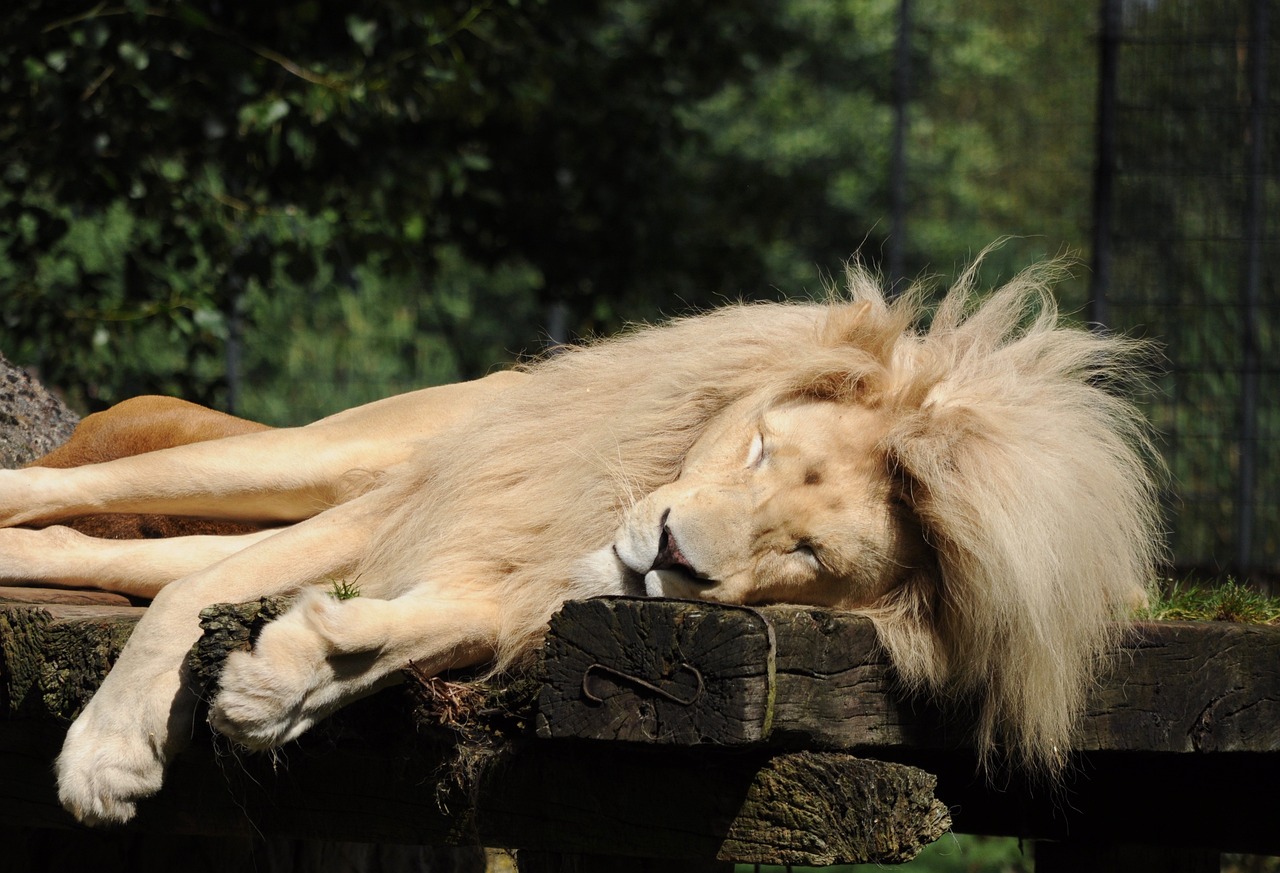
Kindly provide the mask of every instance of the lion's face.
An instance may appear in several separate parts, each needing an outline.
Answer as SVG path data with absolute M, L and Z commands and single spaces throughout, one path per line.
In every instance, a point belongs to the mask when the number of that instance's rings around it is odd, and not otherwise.
M 869 605 L 926 560 L 927 548 L 913 515 L 903 503 L 878 444 L 887 429 L 883 415 L 865 407 L 813 401 L 794 401 L 759 412 L 759 403 L 741 402 L 719 417 L 690 450 L 679 479 L 644 497 L 625 515 L 612 547 L 624 567 L 643 577 L 645 590 L 651 596 L 685 597 L 735 603 L 795 602 L 848 608 Z

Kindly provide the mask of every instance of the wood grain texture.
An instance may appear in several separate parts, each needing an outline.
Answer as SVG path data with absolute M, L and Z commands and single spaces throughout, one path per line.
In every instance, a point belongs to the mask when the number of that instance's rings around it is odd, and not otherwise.
M 660 611 L 650 610 L 646 601 L 603 597 L 559 614 L 557 628 L 545 641 L 544 664 L 555 669 L 557 681 L 545 683 L 538 702 L 537 731 L 546 738 L 568 736 L 682 745 L 701 743 L 750 744 L 763 740 L 769 732 L 768 694 L 772 681 L 770 630 L 766 621 L 754 610 L 677 601 Z
M 529 756 L 502 766 L 502 781 L 486 787 L 476 823 L 482 843 L 506 839 L 526 848 L 649 857 L 689 857 L 751 863 L 822 865 L 863 862 L 894 863 L 909 859 L 951 826 L 945 807 L 933 796 L 934 778 L 916 768 L 859 759 L 842 753 L 732 754 L 722 750 L 691 751 L 601 744 L 534 743 L 526 749 Z
M 1076 747 L 1091 750 L 1191 753 L 1280 752 L 1280 628 L 1217 622 L 1136 623 L 1123 649 L 1113 657 L 1107 679 L 1092 696 Z
M 968 746 L 969 714 L 962 706 L 946 711 L 931 701 L 904 695 L 867 619 L 854 614 L 799 607 L 768 607 L 753 611 L 760 620 L 752 622 L 739 607 L 719 619 L 720 607 L 671 601 L 639 601 L 620 598 L 568 604 L 552 621 L 545 653 L 546 688 L 540 702 L 538 729 L 542 736 L 733 745 L 760 742 L 817 749 L 930 750 L 960 749 Z M 1280 628 L 1214 623 L 1171 622 L 1135 624 L 1122 649 L 1110 657 L 1078 732 L 1077 751 L 1128 751 L 1148 753 L 1280 752 Z M 717 620 L 733 628 L 733 646 L 705 655 L 682 639 L 680 625 L 693 613 L 700 627 Z M 675 681 L 677 660 L 686 674 L 696 669 L 706 682 L 696 706 L 675 707 L 655 691 Z M 613 685 L 604 701 L 583 693 L 589 664 L 605 664 L 630 677 Z M 732 669 L 725 669 L 725 652 L 732 652 Z M 681 718 L 679 731 L 666 725 Z
M 120 606 L 67 605 L 50 603 L 37 605 L 0 604 L 0 715 L 18 715 L 68 721 L 77 715 L 101 683 L 144 610 L 138 607 Z

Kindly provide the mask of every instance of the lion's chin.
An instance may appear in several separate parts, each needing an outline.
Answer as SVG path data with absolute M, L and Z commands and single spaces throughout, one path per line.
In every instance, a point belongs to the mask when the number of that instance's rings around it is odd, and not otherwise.
M 643 592 L 650 597 L 666 597 L 688 599 L 706 599 L 706 590 L 715 583 L 697 578 L 679 570 L 653 569 L 643 575 Z
M 614 546 L 611 545 L 590 553 L 582 558 L 577 567 L 578 580 L 584 582 L 599 595 L 613 594 L 638 597 L 647 595 L 647 588 L 644 575 L 630 568 L 619 556 Z

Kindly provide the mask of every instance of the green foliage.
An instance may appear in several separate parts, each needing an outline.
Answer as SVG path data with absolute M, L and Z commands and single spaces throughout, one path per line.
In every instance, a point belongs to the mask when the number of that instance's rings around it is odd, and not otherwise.
M 991 0 L 964 6 L 926 0 L 915 3 L 911 55 L 911 102 L 908 109 L 906 275 L 952 275 L 994 238 L 1013 237 L 987 260 L 983 271 L 993 283 L 1044 257 L 1086 249 L 1091 218 L 1088 211 L 1092 159 L 1092 117 L 1095 91 L 1092 7 L 1017 8 Z M 706 134 L 710 148 L 698 159 L 737 180 L 726 187 L 727 202 L 740 214 L 771 216 L 774 223 L 755 243 L 765 252 L 766 280 L 793 293 L 815 285 L 815 268 L 831 271 L 857 249 L 868 263 L 877 263 L 887 244 L 894 97 L 892 83 L 898 9 L 896 0 L 793 1 L 779 6 L 778 18 L 795 37 L 773 64 L 758 67 L 751 78 L 725 87 L 698 106 L 690 121 Z M 1072 281 L 1060 289 L 1070 310 L 1084 305 L 1084 283 Z M 773 178 L 780 184 L 759 185 L 756 180 Z
M 730 247 L 715 226 L 737 226 L 743 216 L 725 214 L 709 224 L 719 179 L 700 179 L 682 156 L 696 134 L 676 112 L 737 77 L 782 43 L 762 0 L 728 3 L 406 2 L 335 8 L 316 0 L 214 7 L 170 1 L 143 6 L 71 8 L 27 1 L 8 13 L 0 46 L 0 165 L 0 279 L 5 285 L 2 340 L 12 356 L 37 365 L 54 384 L 81 387 L 83 404 L 96 407 L 140 391 L 178 392 L 210 404 L 225 401 L 221 348 L 242 322 L 281 301 L 296 308 L 342 288 L 363 299 L 398 287 L 401 303 L 432 287 L 450 262 L 462 265 L 444 284 L 470 283 L 478 312 L 505 301 L 485 299 L 489 275 L 519 275 L 536 309 L 560 300 L 578 313 L 573 326 L 582 332 L 739 286 L 723 267 L 754 276 L 750 233 Z M 456 314 L 438 326 L 455 357 L 451 374 L 471 375 L 490 366 L 489 341 L 457 323 Z M 451 306 L 431 300 L 413 319 L 429 329 Z M 97 258 L 83 251 L 86 236 L 115 239 Z M 380 289 L 368 293 L 362 278 L 373 275 Z
M 444 246 L 434 249 L 435 274 L 430 280 L 430 293 L 421 293 L 417 277 L 380 272 L 378 261 L 359 267 L 349 283 L 335 283 L 319 291 L 281 294 L 253 288 L 244 305 L 248 327 L 247 372 L 239 412 L 250 419 L 283 424 L 302 423 L 397 392 L 482 376 L 515 357 L 540 353 L 541 310 L 536 299 L 542 276 L 527 265 L 513 263 L 486 269 L 464 258 L 456 247 Z M 517 338 L 524 338 L 532 346 L 513 346 Z
M 873 266 L 885 244 L 896 3 L 891 0 L 690 2 L 686 0 L 435 0 L 335 6 L 318 0 L 233 6 L 177 2 L 84 7 L 18 0 L 0 36 L 0 346 L 91 410 L 139 392 L 171 393 L 225 408 L 230 350 L 238 350 L 244 387 L 236 411 L 276 423 L 296 423 L 346 405 L 431 382 L 481 375 L 513 355 L 538 351 L 551 311 L 566 314 L 566 335 L 585 335 L 728 298 L 812 292 L 858 248 Z M 932 1 L 917 9 L 911 139 L 912 189 L 909 272 L 956 267 L 995 236 L 1050 225 L 1049 237 L 1010 244 L 988 265 L 1003 275 L 1040 254 L 1080 242 L 1079 177 L 1056 171 L 1080 164 L 1080 138 L 1018 134 L 1007 113 L 1075 113 L 1092 98 L 1092 80 L 1063 72 L 1092 66 L 1039 19 L 990 1 L 971 16 Z M 1052 107 L 1027 83 L 1052 82 Z M 1009 149 L 1029 152 L 1010 175 Z M 1054 28 L 1081 13 L 1051 12 Z
M 171 2 L 69 11 L 53 4 L 21 3 L 7 13 L 5 39 L 0 42 L 0 94 L 8 108 L 0 123 L 0 163 L 5 167 L 0 194 L 4 327 L 18 339 L 11 353 L 39 366 L 54 383 L 83 386 L 89 406 L 141 391 L 180 392 L 208 403 L 220 399 L 223 344 L 246 294 L 283 292 L 296 299 L 375 257 L 400 262 L 430 258 L 429 245 L 406 255 L 406 246 L 427 213 L 437 225 L 449 220 L 438 201 L 464 199 L 471 177 L 487 167 L 465 142 L 494 99 L 484 66 L 516 12 L 493 4 L 380 4 L 366 15 L 336 15 L 318 2 L 221 7 L 216 15 L 193 5 Z M 98 234 L 114 241 L 88 253 L 83 238 Z
M 1280 598 L 1268 596 L 1251 587 L 1231 580 L 1215 584 L 1206 584 L 1190 582 L 1172 582 L 1163 587 L 1158 597 L 1139 617 L 1151 620 L 1192 620 L 1225 621 L 1271 625 L 1280 624 Z
M 1024 855 L 1021 841 L 1011 838 L 948 834 L 923 849 L 919 856 L 910 862 L 891 868 L 916 873 L 1025 873 L 1033 867 L 1030 859 Z M 883 865 L 865 864 L 820 868 L 738 865 L 736 873 L 783 873 L 788 870 L 797 873 L 875 873 L 887 869 Z
M 340 601 L 354 599 L 361 595 L 358 580 L 334 579 L 332 582 L 329 592 L 331 596 Z

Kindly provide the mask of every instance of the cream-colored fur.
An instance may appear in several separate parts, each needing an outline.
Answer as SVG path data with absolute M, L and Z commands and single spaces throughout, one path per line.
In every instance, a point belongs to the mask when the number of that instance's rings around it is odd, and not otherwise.
M 0 531 L 0 579 L 121 586 L 134 568 L 157 597 L 102 687 L 70 731 L 57 767 L 62 800 L 82 821 L 123 821 L 158 787 L 195 702 L 179 667 L 197 634 L 196 613 L 209 603 L 302 588 L 312 591 L 227 666 L 209 718 L 218 730 L 255 749 L 284 743 L 345 702 L 391 682 L 410 661 L 431 671 L 489 662 L 506 666 L 535 644 L 549 616 L 565 599 L 641 591 L 746 603 L 789 601 L 841 606 L 870 614 L 905 683 L 934 694 L 975 699 L 982 719 L 976 740 L 985 753 L 1000 744 L 1032 767 L 1060 765 L 1098 657 L 1115 640 L 1115 614 L 1142 598 L 1160 546 L 1143 419 L 1113 389 L 1130 376 L 1131 342 L 1060 326 L 1046 284 L 1052 269 L 1022 275 L 978 306 L 967 274 L 922 330 L 919 294 L 887 303 L 868 274 L 854 269 L 846 298 L 826 304 L 739 305 L 569 351 L 514 374 L 392 398 L 302 428 L 246 434 L 73 469 L 0 471 L 0 523 L 45 523 L 88 512 L 184 513 L 290 524 L 248 536 L 94 546 L 54 528 Z M 335 577 L 357 580 L 362 597 L 338 602 L 319 591 Z M 43 557 L 60 537 L 71 542 L 65 559 Z

